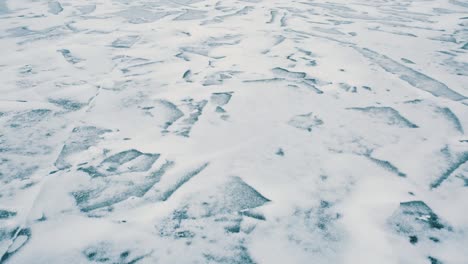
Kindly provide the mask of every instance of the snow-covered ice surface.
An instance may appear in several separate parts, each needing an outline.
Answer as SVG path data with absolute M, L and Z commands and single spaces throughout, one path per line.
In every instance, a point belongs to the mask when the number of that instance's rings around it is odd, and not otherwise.
M 60 1 L 0 0 L 0 263 L 291 263 L 468 264 L 468 3 L 464 0 L 253 0 L 66 0 Z

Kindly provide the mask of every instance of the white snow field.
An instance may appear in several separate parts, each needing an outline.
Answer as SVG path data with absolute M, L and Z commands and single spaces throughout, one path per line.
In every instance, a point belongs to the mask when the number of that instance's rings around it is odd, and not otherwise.
M 218 263 L 229 264 L 468 264 L 468 2 L 464 0 L 62 0 L 0 0 L 0 263 L 49 264 L 101 263 L 152 264 Z

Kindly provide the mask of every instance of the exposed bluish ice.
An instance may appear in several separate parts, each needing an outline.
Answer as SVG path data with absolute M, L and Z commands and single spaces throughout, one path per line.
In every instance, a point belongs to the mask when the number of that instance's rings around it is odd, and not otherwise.
M 96 5 L 94 4 L 91 4 L 87 5 L 77 6 L 77 8 L 81 13 L 81 15 L 87 15 L 95 11 L 96 9 Z
M 293 72 L 283 68 L 279 67 L 276 67 L 272 69 L 273 74 L 281 78 L 294 78 L 292 79 L 304 78 L 306 77 L 306 73 L 304 72 Z
M 231 99 L 232 95 L 232 92 L 222 92 L 220 93 L 213 93 L 210 98 L 211 103 L 212 103 L 220 107 L 225 105 L 228 104 Z
M 356 48 L 359 52 L 379 65 L 384 69 L 389 72 L 397 75 L 401 79 L 407 82 L 411 85 L 415 87 L 428 92 L 438 97 L 444 97 L 449 99 L 458 101 L 466 99 L 466 97 L 452 90 L 444 84 L 426 75 L 400 64 L 385 56 L 368 49 Z
M 49 11 L 49 12 L 55 15 L 57 15 L 63 11 L 63 8 L 60 2 L 55 1 L 51 1 L 48 3 Z
M 151 9 L 147 9 L 143 6 L 137 6 L 133 7 L 128 8 L 130 9 L 125 9 L 116 13 L 115 15 L 119 16 L 126 19 L 129 23 L 136 24 L 150 23 L 161 19 L 171 14 L 171 13 L 167 12 L 163 12 L 153 11 Z
M 82 169 L 84 171 L 89 172 L 92 177 L 99 177 L 115 175 L 132 172 L 145 172 L 149 170 L 160 155 L 158 154 L 147 153 L 143 153 L 139 151 L 134 149 L 124 151 L 120 152 L 108 157 L 101 162 L 97 167 L 90 167 Z
M 206 11 L 202 11 L 198 10 L 187 9 L 184 13 L 173 19 L 176 20 L 196 20 L 206 18 Z
M 74 64 L 78 63 L 82 61 L 83 60 L 79 58 L 74 56 L 70 51 L 71 50 L 65 49 L 56 50 L 62 54 L 66 61 L 72 64 Z
M 86 150 L 98 142 L 102 135 L 110 131 L 111 130 L 102 129 L 92 126 L 85 126 L 83 127 L 77 127 L 72 130 L 70 137 L 66 140 L 58 157 L 54 164 L 58 169 L 64 169 L 68 168 L 72 165 L 68 161 L 71 156 L 79 153 Z
M 95 263 L 122 264 L 191 263 L 224 264 L 284 263 L 353 264 L 468 264 L 468 205 L 468 2 L 461 0 L 300 0 L 248 0 L 230 1 L 208 0 L 0 0 L 0 229 L 0 264 L 80 264 Z
M 8 12 L 7 1 L 5 0 L 1 0 L 0 3 L 0 15 L 4 14 Z
M 121 37 L 113 41 L 111 45 L 116 48 L 129 48 L 131 47 L 139 40 L 139 36 L 135 35 L 131 35 L 127 36 Z
M 421 242 L 425 239 L 431 240 L 433 243 L 440 243 L 444 232 L 448 232 L 453 231 L 451 227 L 441 221 L 438 215 L 433 212 L 423 201 L 410 201 L 408 202 L 401 202 L 399 207 L 389 219 L 389 224 L 395 232 L 403 236 L 407 236 L 408 238 L 412 239 L 411 243 L 414 244 Z
M 390 107 L 364 107 L 360 108 L 358 107 L 353 107 L 348 109 L 362 112 L 370 117 L 374 118 L 378 121 L 383 122 L 391 126 L 405 127 L 410 128 L 418 128 L 418 126 L 410 121 L 404 117 L 396 110 Z
M 312 113 L 303 114 L 294 116 L 294 117 L 289 120 L 288 124 L 294 127 L 310 132 L 316 127 L 323 125 L 323 120 L 319 118 L 316 116 L 311 112 Z

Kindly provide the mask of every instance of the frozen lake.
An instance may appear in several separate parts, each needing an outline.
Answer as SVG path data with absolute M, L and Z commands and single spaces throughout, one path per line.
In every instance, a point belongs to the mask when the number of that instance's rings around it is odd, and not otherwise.
M 56 1 L 0 0 L 0 263 L 121 263 L 178 263 L 269 264 L 273 263 L 336 264 L 468 264 L 468 59 L 468 2 L 461 0 L 247 0 L 225 1 L 199 0 L 72 0 Z

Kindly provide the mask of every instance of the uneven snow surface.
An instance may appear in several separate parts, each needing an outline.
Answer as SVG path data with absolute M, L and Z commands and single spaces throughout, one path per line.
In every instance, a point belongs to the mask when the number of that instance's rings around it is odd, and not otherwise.
M 427 264 L 468 264 L 468 2 L 464 0 L 135 0 L 0 0 L 0 263 L 51 264 L 73 263 L 182 264 L 186 263 Z

